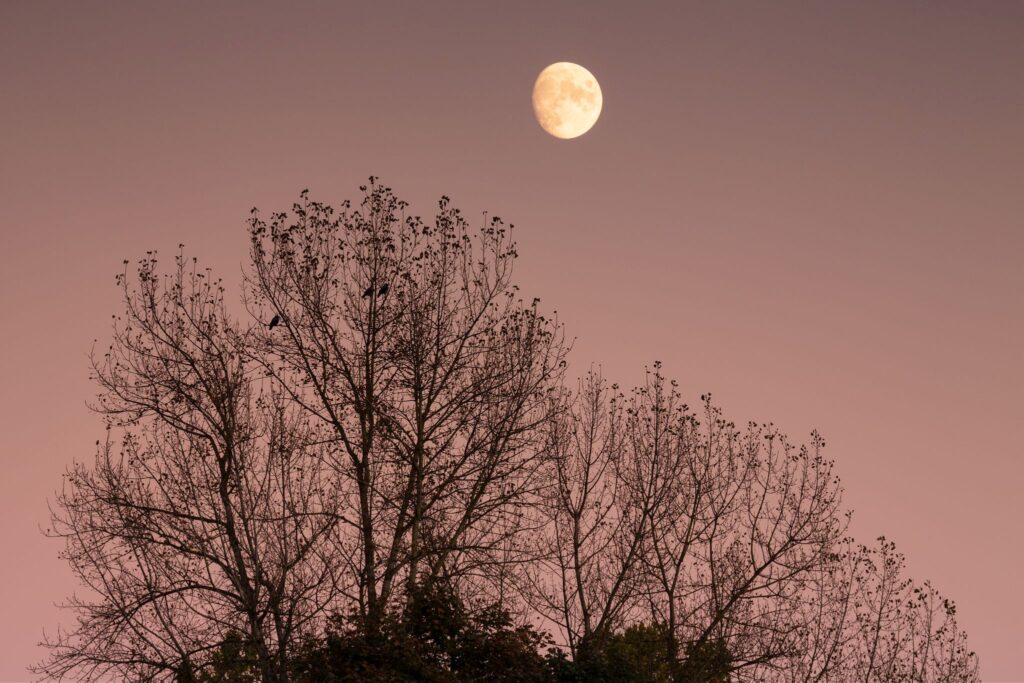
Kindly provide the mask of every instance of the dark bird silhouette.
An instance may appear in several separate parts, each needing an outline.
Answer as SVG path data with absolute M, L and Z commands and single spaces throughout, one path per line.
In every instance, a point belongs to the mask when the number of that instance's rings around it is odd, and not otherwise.
M 380 288 L 378 292 L 378 296 L 383 296 L 387 294 L 389 290 L 389 284 L 385 282 Z
M 372 285 L 366 289 L 363 294 L 363 298 L 366 298 L 372 295 L 374 290 L 374 288 Z
M 281 319 L 279 315 L 274 315 L 269 324 L 269 328 L 272 329 L 277 325 L 280 323 Z

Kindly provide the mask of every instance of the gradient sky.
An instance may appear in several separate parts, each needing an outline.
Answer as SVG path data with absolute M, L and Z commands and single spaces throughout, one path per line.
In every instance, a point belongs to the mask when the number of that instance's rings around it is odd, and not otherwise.
M 446 193 L 471 216 L 486 210 L 518 225 L 520 286 L 558 312 L 576 341 L 574 368 L 600 362 L 607 376 L 627 385 L 642 379 L 644 364 L 660 358 L 691 400 L 710 390 L 734 420 L 774 421 L 798 438 L 816 427 L 825 434 L 855 513 L 853 531 L 863 542 L 885 533 L 908 557 L 910 573 L 954 597 L 987 681 L 1024 680 L 1024 516 L 1021 426 L 1024 403 L 1024 4 L 1007 2 L 709 3 L 431 3 L 203 4 L 5 2 L 0 3 L 0 488 L 0 680 L 26 680 L 25 666 L 43 656 L 34 644 L 62 618 L 53 604 L 75 588 L 55 541 L 43 538 L 48 502 L 73 458 L 89 458 L 102 426 L 84 405 L 93 393 L 86 357 L 93 339 L 105 340 L 119 299 L 112 279 L 121 262 L 155 248 L 169 258 L 179 241 L 234 284 L 246 255 L 245 221 L 250 207 L 285 209 L 306 186 L 321 201 L 355 198 L 367 175 L 377 174 L 424 215 Z M 590 134 L 560 142 L 537 127 L 529 102 L 533 79 L 555 61 L 576 61 L 594 72 L 604 90 L 604 113 Z

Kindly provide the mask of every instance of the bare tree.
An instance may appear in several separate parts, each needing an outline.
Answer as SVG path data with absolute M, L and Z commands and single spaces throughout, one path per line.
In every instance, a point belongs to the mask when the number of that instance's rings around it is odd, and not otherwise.
M 668 652 L 677 680 L 704 680 L 715 675 L 757 678 L 767 665 L 793 650 L 800 624 L 794 617 L 797 597 L 809 575 L 824 562 L 843 528 L 838 485 L 829 462 L 820 456 L 821 441 L 816 435 L 810 448 L 794 448 L 775 427 L 751 425 L 742 433 L 704 396 L 703 422 L 683 404 L 674 382 L 665 380 L 657 363 L 629 409 L 633 419 L 627 458 L 635 464 L 628 471 L 640 472 L 650 481 L 644 500 L 649 500 L 642 540 L 643 585 L 649 610 L 647 618 L 665 625 Z
M 372 178 L 360 203 L 331 207 L 302 197 L 290 212 L 250 218 L 250 256 L 242 302 L 252 319 L 243 324 L 230 316 L 221 283 L 179 254 L 169 274 L 159 274 L 153 253 L 117 278 L 124 302 L 108 352 L 92 358 L 106 432 L 93 463 L 73 465 L 53 508 L 53 534 L 65 541 L 64 555 L 86 590 L 68 601 L 78 623 L 47 641 L 52 655 L 36 670 L 55 678 L 196 682 L 208 679 L 228 644 L 246 651 L 245 674 L 268 683 L 288 681 L 291 661 L 339 615 L 355 615 L 365 646 L 380 646 L 396 614 L 412 612 L 433 589 L 457 589 L 459 604 L 500 602 L 554 625 L 576 661 L 600 663 L 604 647 L 633 625 L 633 644 L 658 639 L 651 667 L 681 683 L 977 682 L 977 657 L 967 649 L 951 601 L 903 576 L 903 559 L 886 540 L 870 550 L 844 537 L 850 517 L 841 507 L 841 488 L 819 435 L 797 447 L 772 424 L 738 428 L 705 396 L 693 411 L 656 363 L 641 386 L 625 393 L 592 371 L 571 391 L 562 386 L 568 348 L 559 322 L 541 314 L 538 299 L 523 301 L 512 279 L 516 248 L 503 221 L 494 217 L 475 230 L 444 197 L 432 221 L 406 215 L 406 205 Z
M 837 545 L 836 552 L 822 562 L 820 566 L 809 572 L 804 583 L 804 588 L 794 607 L 796 620 L 801 626 L 797 634 L 796 647 L 782 660 L 774 661 L 775 668 L 765 680 L 789 683 L 821 683 L 826 681 L 841 680 L 848 675 L 849 654 L 852 650 L 853 636 L 849 627 L 854 615 L 856 578 L 861 556 L 849 538 Z
M 202 670 L 212 650 L 230 630 L 244 633 L 258 654 L 262 681 L 285 681 L 285 654 L 295 638 L 316 628 L 337 581 L 321 541 L 332 534 L 338 517 L 317 434 L 274 388 L 253 378 L 247 350 L 249 335 L 238 330 L 226 312 L 221 285 L 179 255 L 170 275 L 159 276 L 155 254 L 141 261 L 134 281 L 126 271 L 117 279 L 124 295 L 125 313 L 116 319 L 113 343 L 105 355 L 93 358 L 94 376 L 102 391 L 95 409 L 106 417 L 108 433 L 91 468 L 79 463 L 70 470 L 53 514 L 53 534 L 66 540 L 65 556 L 90 596 L 70 599 L 79 623 L 50 642 L 52 656 L 38 671 L 58 678 L 72 673 L 87 681 L 112 675 L 131 680 L 193 680 Z
M 834 555 L 813 573 L 813 580 L 807 583 L 798 607 L 801 638 L 797 650 L 781 660 L 763 677 L 764 681 L 784 683 L 946 683 L 979 681 L 977 656 L 966 647 L 966 636 L 957 624 L 955 604 L 940 595 L 929 582 L 917 584 L 903 575 L 904 560 L 891 542 L 881 537 L 875 547 L 855 546 L 850 538 L 844 541 L 842 551 Z
M 276 214 L 267 223 L 255 216 L 252 221 L 252 268 L 249 275 L 252 309 L 262 315 L 280 315 L 282 326 L 264 337 L 263 369 L 290 398 L 332 434 L 330 447 L 351 542 L 342 545 L 342 558 L 357 579 L 350 592 L 371 632 L 401 591 L 443 575 L 481 578 L 494 561 L 496 548 L 515 548 L 514 538 L 528 531 L 519 513 L 537 484 L 534 443 L 567 352 L 557 324 L 538 313 L 537 300 L 524 304 L 511 280 L 516 251 L 506 228 L 497 217 L 475 232 L 445 197 L 432 224 L 404 215 L 405 205 L 373 179 L 359 207 L 344 204 L 339 210 L 303 198 L 290 215 Z
M 810 446 L 795 447 L 773 426 L 749 425 L 744 433 L 726 438 L 740 447 L 740 465 L 734 472 L 735 489 L 726 491 L 721 504 L 711 504 L 715 519 L 697 545 L 698 566 L 706 581 L 694 583 L 687 598 L 689 614 L 679 636 L 685 642 L 702 646 L 714 637 L 727 644 L 731 670 L 738 680 L 760 680 L 776 659 L 793 652 L 801 626 L 795 609 L 809 575 L 827 560 L 845 527 L 840 506 L 840 489 L 831 464 L 820 452 L 825 443 L 815 434 Z M 714 417 L 718 429 L 731 429 L 731 425 Z
M 703 425 L 681 400 L 674 382 L 668 387 L 658 371 L 647 380 L 662 407 L 659 412 L 671 414 L 672 448 L 640 449 L 636 455 L 653 463 L 657 458 L 661 477 L 666 483 L 663 494 L 644 531 L 644 561 L 647 595 L 651 618 L 664 624 L 670 660 L 677 666 L 684 656 L 679 644 L 686 628 L 695 629 L 700 609 L 706 609 L 715 548 L 710 546 L 719 531 L 739 509 L 741 485 L 749 474 L 749 460 L 744 458 L 738 434 L 706 400 L 705 407 L 706 421 Z M 714 625 L 705 633 L 701 632 L 690 644 L 691 650 L 714 637 Z
M 536 609 L 559 627 L 574 656 L 582 657 L 628 619 L 637 606 L 642 575 L 639 571 L 645 530 L 666 489 L 672 482 L 664 478 L 659 459 L 662 451 L 674 448 L 670 410 L 663 404 L 659 385 L 638 390 L 627 398 L 593 371 L 580 381 L 578 390 L 563 396 L 547 427 L 546 460 L 549 484 L 538 504 L 547 525 L 536 550 L 542 559 L 528 575 L 529 594 Z
M 891 541 L 881 537 L 876 548 L 861 547 L 854 577 L 854 607 L 849 624 L 852 634 L 847 676 L 863 683 L 897 682 L 949 683 L 979 681 L 977 657 L 966 647 L 966 636 L 957 625 L 955 604 L 940 595 L 928 581 L 919 585 L 903 575 L 905 560 Z
M 665 625 L 668 652 L 677 680 L 703 680 L 719 674 L 755 680 L 765 668 L 794 650 L 801 627 L 795 610 L 805 582 L 827 560 L 844 527 L 838 485 L 830 463 L 819 454 L 823 443 L 816 435 L 810 447 L 794 448 L 775 427 L 752 425 L 742 433 L 705 399 L 703 424 L 682 402 L 675 383 L 664 379 L 657 363 L 644 384 L 626 398 L 595 375 L 588 376 L 550 423 L 548 450 L 553 475 L 543 506 L 549 520 L 545 551 L 547 565 L 533 572 L 534 602 L 559 626 L 574 653 L 592 639 L 631 622 L 648 620 Z

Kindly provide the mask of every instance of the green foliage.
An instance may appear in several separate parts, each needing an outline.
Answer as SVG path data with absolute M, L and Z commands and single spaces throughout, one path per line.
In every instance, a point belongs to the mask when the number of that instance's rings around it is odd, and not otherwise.
M 299 683 L 412 683 L 457 683 L 483 681 L 510 683 L 728 683 L 730 656 L 724 641 L 716 640 L 686 645 L 684 658 L 673 665 L 668 654 L 669 635 L 662 624 L 636 624 L 620 632 L 593 636 L 579 647 L 575 661 L 553 645 L 550 636 L 529 626 L 516 626 L 508 610 L 496 604 L 472 613 L 449 586 L 418 587 L 401 613 L 389 615 L 372 634 L 357 615 L 335 618 L 323 638 L 305 641 L 291 661 L 289 680 Z M 254 683 L 259 680 L 257 653 L 241 633 L 229 632 L 213 657 L 209 669 L 191 679 L 188 683 Z
M 240 633 L 236 631 L 230 631 L 223 640 L 220 646 L 211 659 L 210 669 L 198 675 L 195 679 L 200 683 L 255 683 L 260 680 L 258 661 L 258 655 L 252 644 Z
M 382 624 L 377 634 L 370 634 L 360 627 L 358 620 L 337 618 L 324 638 L 306 642 L 292 664 L 292 679 L 298 683 L 344 683 L 360 681 L 376 682 L 429 681 L 443 681 L 441 674 L 422 659 L 421 645 L 409 637 L 401 623 L 391 619 Z
M 391 682 L 422 681 L 437 683 L 454 683 L 464 681 L 494 681 L 500 683 L 541 683 L 552 680 L 550 658 L 551 642 L 548 636 L 528 626 L 515 626 L 508 611 L 497 604 L 472 614 L 449 585 L 436 584 L 430 587 L 421 587 L 412 594 L 402 614 L 389 616 L 375 633 L 369 632 L 358 618 L 337 619 L 324 640 L 307 643 L 293 665 L 293 680 L 305 683 Z
M 668 634 L 661 624 L 637 624 L 622 632 L 595 636 L 580 645 L 576 662 L 563 664 L 560 680 L 587 681 L 606 683 L 667 683 L 670 679 L 670 662 L 667 652 Z
M 676 676 L 677 683 L 728 683 L 731 669 L 732 659 L 724 640 L 720 639 L 698 641 L 686 645 L 685 656 L 678 669 Z

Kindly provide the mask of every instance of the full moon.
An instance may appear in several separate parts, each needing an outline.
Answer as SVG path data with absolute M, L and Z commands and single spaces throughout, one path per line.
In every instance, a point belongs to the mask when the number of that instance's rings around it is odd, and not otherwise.
M 546 67 L 538 76 L 534 85 L 532 99 L 534 111 L 538 122 L 545 131 L 558 138 L 571 139 L 586 133 L 596 122 L 601 112 L 603 100 L 600 86 L 592 73 L 583 67 L 569 62 L 559 62 Z

